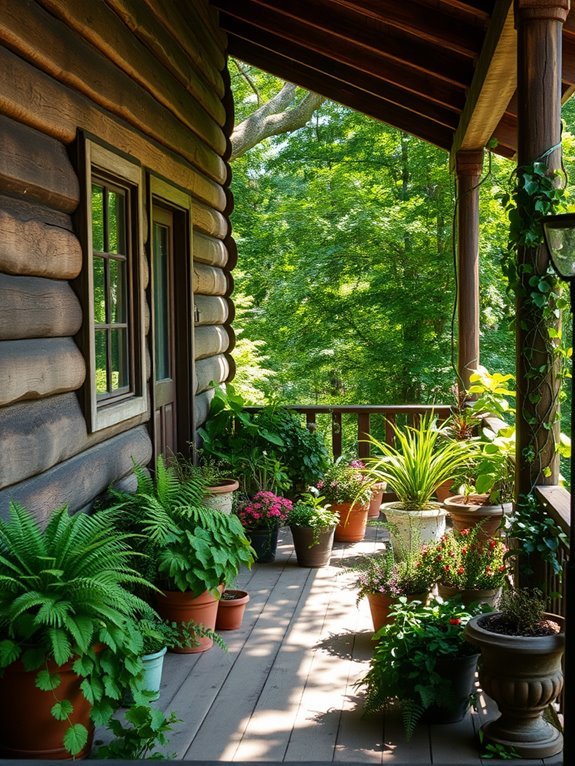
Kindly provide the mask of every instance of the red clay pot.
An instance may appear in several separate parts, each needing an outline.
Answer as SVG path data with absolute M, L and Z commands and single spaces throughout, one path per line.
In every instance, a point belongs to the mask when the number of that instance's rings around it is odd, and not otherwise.
M 382 627 L 393 622 L 393 618 L 389 614 L 392 607 L 398 601 L 398 597 L 394 597 L 381 593 L 366 593 L 370 609 L 374 630 L 376 632 Z M 409 602 L 416 600 L 426 603 L 429 595 L 428 593 L 419 593 L 405 596 Z
M 381 483 L 374 484 L 372 488 L 372 494 L 369 505 L 368 515 L 368 519 L 374 519 L 379 518 L 381 506 L 383 501 L 383 494 L 387 486 L 386 482 L 379 482 Z
M 83 679 L 72 670 L 72 661 L 59 668 L 54 662 L 48 662 L 48 670 L 52 673 L 60 673 L 61 683 L 54 691 L 43 691 L 37 688 L 35 682 L 37 671 L 26 671 L 20 660 L 5 669 L 4 674 L 0 681 L 0 697 L 2 701 L 2 714 L 0 718 L 0 755 L 6 758 L 21 759 L 70 760 L 72 757 L 63 744 L 65 734 L 71 724 L 83 724 L 89 731 L 87 744 L 76 758 L 85 758 L 92 747 L 93 725 L 90 720 L 91 706 L 79 688 Z M 73 704 L 73 711 L 68 720 L 58 721 L 50 714 L 55 701 L 68 699 Z
M 218 603 L 216 626 L 216 630 L 238 630 L 241 626 L 246 606 L 249 601 L 249 594 L 245 591 L 240 590 L 226 589 Z M 226 593 L 234 597 L 226 598 Z
M 335 531 L 335 542 L 358 542 L 364 539 L 367 524 L 369 505 L 356 505 L 352 507 L 352 503 L 342 503 L 340 504 L 332 504 L 331 510 L 339 512 L 340 520 Z
M 176 591 L 163 591 L 163 597 L 158 596 L 156 607 L 159 614 L 162 618 L 171 622 L 186 623 L 192 620 L 205 626 L 211 630 L 215 630 L 219 599 L 215 598 L 209 590 L 198 596 L 194 596 L 188 591 L 184 592 Z M 213 639 L 206 637 L 200 637 L 198 646 L 192 647 L 174 647 L 169 650 L 176 653 L 197 653 L 206 651 L 213 646 Z

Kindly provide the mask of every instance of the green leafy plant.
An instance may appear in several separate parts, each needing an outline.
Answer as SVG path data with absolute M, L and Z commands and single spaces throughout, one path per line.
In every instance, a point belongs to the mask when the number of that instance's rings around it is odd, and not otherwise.
M 145 705 L 135 705 L 127 710 L 124 717 L 125 721 L 113 719 L 109 722 L 108 727 L 116 738 L 110 742 L 95 749 L 93 757 L 97 759 L 126 760 L 138 760 L 147 759 L 156 760 L 175 759 L 175 755 L 167 755 L 156 748 L 165 746 L 168 742 L 167 735 L 180 720 L 173 712 L 167 715 L 161 710 Z
M 130 527 L 145 536 L 146 548 L 155 559 L 157 570 L 157 582 L 162 588 L 189 591 L 197 595 L 207 590 L 217 594 L 219 585 L 234 581 L 242 565 L 250 567 L 254 559 L 252 550 L 237 516 L 214 512 L 201 506 L 206 484 L 196 478 L 184 482 L 179 479 L 173 467 L 167 466 L 160 456 L 156 463 L 155 480 L 138 466 L 133 467 L 138 481 L 136 493 L 113 492 L 116 510 L 121 510 L 128 518 Z
M 339 512 L 331 510 L 330 506 L 321 495 L 310 492 L 305 494 L 297 501 L 289 512 L 287 518 L 287 525 L 310 527 L 313 531 L 312 541 L 310 548 L 318 544 L 321 532 L 331 528 L 337 524 L 339 520 Z
M 362 461 L 356 460 L 350 461 L 342 456 L 329 466 L 321 480 L 317 482 L 315 489 L 319 492 L 326 502 L 333 504 L 351 503 L 359 505 L 363 505 L 370 501 L 371 493 L 371 486 L 365 474 L 365 465 Z
M 550 566 L 555 574 L 561 576 L 563 571 L 562 563 L 558 555 L 560 548 L 568 545 L 568 537 L 550 516 L 542 512 L 536 498 L 531 494 L 521 496 L 515 505 L 512 513 L 505 518 L 505 526 L 507 534 L 515 546 L 511 552 L 519 557 L 519 566 L 524 573 L 530 574 L 534 572 L 531 562 L 534 555 L 538 556 Z
M 507 628 L 511 630 L 514 635 L 535 635 L 544 621 L 546 602 L 542 592 L 538 589 L 519 588 L 504 590 L 499 603 L 499 610 Z
M 205 637 L 209 638 L 226 652 L 227 647 L 219 634 L 202 624 L 192 621 L 185 623 L 170 622 L 159 619 L 143 619 L 138 622 L 138 626 L 143 638 L 143 654 L 153 654 L 160 651 L 165 647 L 169 649 L 176 648 L 184 648 L 197 647 L 200 643 L 200 638 Z
M 477 651 L 464 639 L 463 628 L 471 616 L 487 611 L 486 607 L 475 605 L 466 608 L 454 603 L 433 600 L 428 606 L 417 602 L 408 602 L 405 597 L 400 597 L 398 602 L 392 609 L 393 622 L 381 628 L 376 634 L 377 642 L 367 675 L 356 684 L 366 690 L 365 712 L 378 712 L 395 705 L 401 709 L 406 736 L 410 738 L 421 716 L 434 705 L 449 706 L 452 695 L 452 685 L 438 670 L 438 660 L 446 658 L 453 658 L 473 655 Z
M 452 479 L 457 469 L 468 464 L 470 457 L 470 447 L 467 441 L 454 441 L 442 439 L 440 430 L 435 427 L 435 416 L 431 413 L 421 419 L 417 426 L 397 427 L 394 423 L 390 423 L 398 447 L 393 446 L 370 437 L 369 440 L 379 454 L 367 459 L 367 476 L 373 483 L 381 481 L 387 482 L 388 488 L 397 495 L 399 506 L 408 511 L 416 511 L 431 507 L 432 497 L 440 485 Z
M 433 570 L 427 566 L 420 553 L 409 555 L 400 562 L 395 561 L 394 550 L 390 548 L 381 553 L 364 556 L 349 569 L 355 575 L 354 586 L 357 590 L 357 603 L 368 594 L 382 593 L 392 597 L 409 596 L 428 593 L 434 585 L 435 579 Z
M 485 742 L 485 735 L 481 729 L 479 732 L 479 739 L 481 751 L 480 758 L 485 759 L 514 760 L 515 759 L 522 758 L 513 746 L 508 747 L 498 743 L 493 743 Z
M 112 512 L 101 512 L 89 517 L 85 514 L 69 515 L 66 507 L 53 511 L 44 530 L 24 507 L 11 503 L 8 520 L 0 520 L 0 672 L 18 660 L 22 661 L 26 670 L 36 673 L 36 687 L 54 696 L 52 714 L 56 720 L 69 720 L 73 708 L 71 700 L 59 697 L 58 691 L 61 681 L 59 668 L 72 661 L 74 671 L 82 677 L 81 691 L 92 706 L 91 717 L 96 725 L 107 723 L 128 687 L 138 700 L 136 681 L 141 672 L 142 637 L 136 622 L 138 615 L 154 614 L 146 603 L 128 590 L 135 585 L 152 588 L 130 565 L 136 556 L 130 547 L 131 537 L 117 532 Z M 82 724 L 77 722 L 66 730 L 64 745 L 72 755 L 79 753 L 86 744 L 89 730 Z

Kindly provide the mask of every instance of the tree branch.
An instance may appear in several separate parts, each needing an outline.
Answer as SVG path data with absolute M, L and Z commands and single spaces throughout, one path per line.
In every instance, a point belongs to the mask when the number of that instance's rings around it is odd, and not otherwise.
M 271 99 L 257 109 L 234 129 L 231 138 L 232 149 L 231 160 L 238 158 L 258 143 L 268 137 L 294 131 L 302 127 L 309 121 L 313 114 L 326 98 L 310 92 L 298 103 L 289 108 L 296 101 L 296 86 L 286 82 L 279 92 Z

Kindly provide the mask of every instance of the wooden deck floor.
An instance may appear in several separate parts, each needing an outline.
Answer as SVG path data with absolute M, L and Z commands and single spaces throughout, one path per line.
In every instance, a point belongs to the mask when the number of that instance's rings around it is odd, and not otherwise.
M 228 647 L 226 654 L 217 648 L 195 655 L 167 655 L 159 706 L 176 713 L 182 721 L 173 732 L 168 751 L 174 758 L 195 761 L 337 762 L 404 765 L 423 764 L 457 764 L 461 766 L 505 763 L 509 761 L 480 760 L 476 744 L 476 730 L 492 714 L 481 697 L 482 710 L 468 715 L 460 724 L 427 726 L 419 725 L 413 739 L 406 743 L 400 722 L 393 717 L 362 718 L 362 700 L 353 684 L 366 673 L 370 657 L 372 628 L 368 605 L 364 600 L 357 608 L 345 562 L 356 555 L 381 548 L 385 533 L 381 527 L 370 527 L 363 543 L 335 545 L 331 566 L 314 570 L 297 567 L 289 530 L 282 530 L 275 563 L 259 564 L 242 574 L 236 585 L 250 591 L 250 600 L 241 630 L 222 633 Z M 560 756 L 544 761 L 513 760 L 514 764 L 561 764 Z

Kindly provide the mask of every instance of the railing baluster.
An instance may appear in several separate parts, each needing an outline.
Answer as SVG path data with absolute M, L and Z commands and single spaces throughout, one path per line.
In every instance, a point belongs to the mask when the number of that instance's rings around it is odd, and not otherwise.
M 395 415 L 393 412 L 389 412 L 386 418 L 385 425 L 385 440 L 387 444 L 392 445 L 394 444 L 394 435 L 393 426 L 395 423 Z
M 306 427 L 311 431 L 315 430 L 316 422 L 316 412 L 314 411 L 307 411 L 306 414 Z M 310 428 L 310 425 L 314 427 Z
M 338 458 L 342 453 L 342 417 L 341 412 L 332 411 L 332 452 L 334 458 Z
M 358 414 L 358 456 L 361 458 L 365 458 L 369 456 L 370 452 L 370 446 L 367 440 L 370 433 L 370 416 L 369 412 L 362 412 Z

